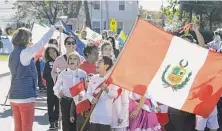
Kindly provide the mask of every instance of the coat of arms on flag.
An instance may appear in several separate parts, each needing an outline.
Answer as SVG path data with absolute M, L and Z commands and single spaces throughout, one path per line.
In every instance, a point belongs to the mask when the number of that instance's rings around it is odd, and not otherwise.
M 171 71 L 169 75 L 167 75 L 167 73 L 169 70 L 171 66 L 170 64 L 167 66 L 163 73 L 161 78 L 163 83 L 164 83 L 165 88 L 170 87 L 174 90 L 172 91 L 177 91 L 179 89 L 183 88 L 189 81 L 192 74 L 192 72 L 188 72 L 186 68 L 188 65 L 188 60 L 184 66 L 183 63 L 184 60 L 181 60 L 178 66 L 176 66 L 172 67 Z M 167 80 L 166 78 L 167 76 Z

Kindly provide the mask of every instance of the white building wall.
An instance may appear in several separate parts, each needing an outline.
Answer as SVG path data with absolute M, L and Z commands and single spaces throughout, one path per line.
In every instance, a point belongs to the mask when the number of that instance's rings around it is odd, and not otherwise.
M 115 1 L 96 1 L 100 3 L 100 9 L 94 9 L 94 7 L 93 5 L 95 1 L 90 1 L 89 4 L 89 8 L 91 19 L 92 24 L 92 28 L 94 27 L 93 23 L 96 22 L 100 22 L 100 26 L 102 26 L 100 29 L 101 32 L 103 29 L 109 29 L 109 22 L 111 18 L 113 18 L 117 20 L 118 22 L 122 22 L 123 24 L 123 29 L 126 34 L 129 34 L 137 18 L 139 12 L 138 6 L 138 2 L 136 1 L 130 1 L 126 0 L 124 1 L 125 5 L 125 9 L 123 10 L 119 10 L 119 0 Z M 104 21 L 106 21 L 106 25 L 104 25 Z M 101 24 L 102 21 L 102 25 Z

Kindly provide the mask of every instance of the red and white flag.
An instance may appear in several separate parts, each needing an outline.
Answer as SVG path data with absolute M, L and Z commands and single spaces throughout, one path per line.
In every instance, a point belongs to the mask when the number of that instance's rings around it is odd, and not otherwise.
M 77 84 L 75 85 L 71 88 L 70 87 L 70 92 L 76 105 L 76 113 L 79 114 L 82 112 L 87 111 L 90 109 L 90 103 L 88 99 L 87 99 L 85 95 L 86 95 L 85 87 L 84 84 L 85 84 L 83 80 L 81 81 Z
M 167 33 L 147 22 L 139 19 L 131 33 L 119 59 L 110 76 L 108 81 L 121 87 L 122 87 L 149 98 L 150 95 L 156 101 L 168 106 L 185 111 L 207 117 L 212 112 L 222 93 L 222 55 L 208 50 L 198 46 L 198 45 L 190 43 L 180 38 Z

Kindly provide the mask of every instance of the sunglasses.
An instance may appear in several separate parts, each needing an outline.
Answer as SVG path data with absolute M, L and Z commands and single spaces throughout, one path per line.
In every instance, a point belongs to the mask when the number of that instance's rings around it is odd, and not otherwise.
M 66 41 L 66 45 L 75 45 L 76 44 L 75 41 Z

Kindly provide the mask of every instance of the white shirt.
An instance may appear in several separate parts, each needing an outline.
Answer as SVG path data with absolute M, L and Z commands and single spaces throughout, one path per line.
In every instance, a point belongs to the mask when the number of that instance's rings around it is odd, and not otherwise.
M 41 48 L 46 44 L 47 44 L 47 43 L 52 36 L 55 30 L 56 30 L 53 26 L 37 43 L 32 46 L 28 47 L 27 47 L 21 51 L 20 56 L 20 60 L 22 65 L 24 66 L 28 66 L 30 63 L 32 59 Z M 30 97 L 32 98 L 22 99 L 10 99 L 10 102 L 17 103 L 26 103 L 35 102 L 35 97 Z
M 48 42 L 51 38 L 53 34 L 56 29 L 53 26 L 37 43 L 32 46 L 27 47 L 21 51 L 20 58 L 21 64 L 24 66 L 26 66 L 30 64 L 31 60 L 42 47 L 44 47 L 44 45 L 48 43 Z
M 72 97 L 70 93 L 69 89 L 75 85 L 80 82 L 81 79 L 84 79 L 85 80 L 87 76 L 86 72 L 80 69 L 72 70 L 68 68 L 67 70 L 62 71 L 59 75 L 56 83 L 53 88 L 54 92 L 55 95 L 59 98 L 61 97 L 58 95 L 61 90 L 62 92 L 65 97 L 69 97 L 72 98 Z
M 129 91 L 128 91 L 124 89 L 122 89 L 122 92 L 118 98 L 113 102 L 112 115 L 112 123 L 111 128 L 124 128 L 129 126 Z M 118 119 L 123 119 L 123 122 L 119 125 L 118 123 Z
M 112 111 L 113 101 L 117 96 L 117 90 L 120 88 L 112 84 L 108 86 L 109 92 L 107 93 L 104 91 L 101 95 L 90 117 L 90 123 L 93 123 L 107 125 L 111 125 L 112 121 Z M 99 75 L 96 75 L 92 77 L 89 83 L 86 96 L 89 101 L 92 102 L 93 98 L 94 98 L 93 94 L 95 90 L 105 79 L 104 77 L 99 77 Z

